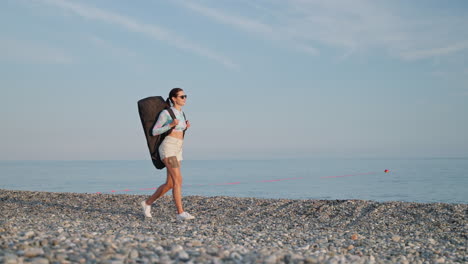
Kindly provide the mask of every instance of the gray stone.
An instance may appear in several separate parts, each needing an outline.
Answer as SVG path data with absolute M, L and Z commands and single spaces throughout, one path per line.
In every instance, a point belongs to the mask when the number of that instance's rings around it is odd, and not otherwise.
M 134 249 L 135 250 L 131 250 L 129 254 L 129 258 L 132 259 L 137 259 L 139 257 L 139 253 L 138 251 Z
M 32 261 L 33 264 L 49 264 L 49 260 L 46 258 L 34 258 Z
M 265 259 L 264 263 L 268 264 L 272 264 L 276 263 L 277 259 L 278 258 L 274 255 L 270 255 Z
M 183 251 L 179 251 L 177 256 L 179 260 L 186 261 L 188 261 L 190 258 L 189 254 L 185 251 L 181 250 Z
M 3 256 L 3 260 L 5 264 L 17 264 L 18 262 L 18 256 L 17 256 L 13 254 L 7 253 Z
M 31 258 L 43 255 L 44 253 L 43 249 L 41 248 L 27 248 L 26 250 L 25 248 L 24 255 L 26 257 Z

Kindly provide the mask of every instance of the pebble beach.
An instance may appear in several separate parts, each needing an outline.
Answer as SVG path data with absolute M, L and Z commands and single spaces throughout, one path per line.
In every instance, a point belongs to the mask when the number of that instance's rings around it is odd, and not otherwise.
M 152 206 L 152 218 L 144 218 L 140 204 L 147 196 L 133 195 L 60 193 L 0 190 L 0 263 L 225 263 L 468 263 L 467 243 L 468 239 L 468 204 L 393 202 L 380 202 L 360 200 L 302 200 L 188 196 L 183 198 L 185 210 L 195 216 L 194 220 L 178 222 L 175 216 L 175 208 L 171 195 L 164 196 Z

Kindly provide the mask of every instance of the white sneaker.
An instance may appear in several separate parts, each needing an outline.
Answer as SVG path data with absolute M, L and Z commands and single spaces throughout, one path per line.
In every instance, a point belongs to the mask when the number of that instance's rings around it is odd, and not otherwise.
M 181 212 L 183 213 L 177 214 L 177 220 L 181 221 L 194 219 L 195 217 L 190 214 L 186 212 Z
M 146 202 L 147 201 L 143 201 L 141 202 L 141 206 L 142 206 L 145 217 L 149 217 L 150 218 L 152 217 L 151 212 L 151 205 L 147 205 Z

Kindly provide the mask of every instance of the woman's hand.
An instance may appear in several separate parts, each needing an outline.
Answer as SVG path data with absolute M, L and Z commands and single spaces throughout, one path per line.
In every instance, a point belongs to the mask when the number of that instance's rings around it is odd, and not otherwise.
M 174 119 L 172 123 L 169 125 L 173 128 L 175 127 L 179 124 L 179 120 L 178 119 Z
M 186 129 L 190 128 L 190 126 L 191 126 L 189 121 L 187 119 L 186 124 Z

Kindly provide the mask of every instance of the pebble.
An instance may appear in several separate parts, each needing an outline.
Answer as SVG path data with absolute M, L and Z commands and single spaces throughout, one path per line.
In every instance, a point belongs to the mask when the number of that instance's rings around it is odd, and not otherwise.
M 32 261 L 33 264 L 49 264 L 49 260 L 45 258 L 34 258 Z
M 183 251 L 179 251 L 178 254 L 178 259 L 183 261 L 187 261 L 191 258 L 190 257 L 187 252 Z
M 24 252 L 24 256 L 30 258 L 35 257 L 41 255 L 45 254 L 44 253 L 43 249 L 41 248 L 27 248 Z
M 129 258 L 132 259 L 137 259 L 139 256 L 139 252 L 136 250 L 131 250 L 130 255 L 129 253 Z
M 139 203 L 147 196 L 135 195 L 56 193 L 0 190 L 0 263 L 64 263 L 205 263 L 370 263 L 467 263 L 466 234 L 468 230 L 468 204 L 381 202 L 354 200 L 304 200 L 190 196 L 183 198 L 185 209 L 198 218 L 191 221 L 180 223 L 176 221 L 172 196 L 165 195 L 153 205 L 153 218 L 144 218 Z

